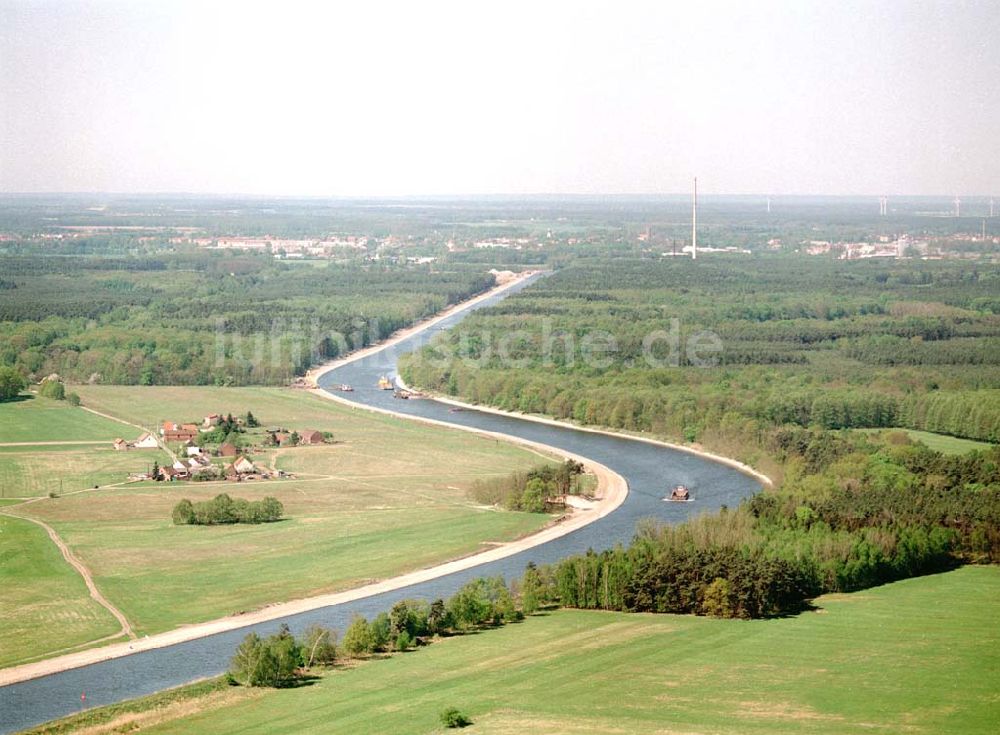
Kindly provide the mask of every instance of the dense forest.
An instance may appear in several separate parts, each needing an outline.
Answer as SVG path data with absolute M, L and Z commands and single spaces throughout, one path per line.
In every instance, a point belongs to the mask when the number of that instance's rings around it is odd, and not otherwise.
M 213 252 L 162 253 L 151 255 L 13 255 L 4 257 L 4 286 L 0 290 L 0 366 L 13 366 L 25 376 L 36 379 L 54 373 L 70 381 L 124 384 L 282 384 L 305 371 L 311 364 L 378 340 L 396 330 L 490 287 L 494 280 L 483 268 L 459 266 L 444 270 L 412 265 L 283 263 L 264 255 L 238 255 Z
M 937 262 L 873 263 L 775 257 L 744 259 L 718 257 L 702 262 L 635 259 L 580 261 L 491 309 L 473 314 L 443 342 L 405 360 L 402 371 L 408 382 L 495 406 L 710 444 L 720 431 L 756 436 L 767 427 L 790 423 L 835 428 L 904 426 L 988 441 L 1000 441 L 1000 269 L 979 263 Z M 710 331 L 720 349 L 707 354 L 713 367 L 697 367 L 691 361 L 704 359 L 694 348 Z M 588 339 L 602 349 L 588 354 Z

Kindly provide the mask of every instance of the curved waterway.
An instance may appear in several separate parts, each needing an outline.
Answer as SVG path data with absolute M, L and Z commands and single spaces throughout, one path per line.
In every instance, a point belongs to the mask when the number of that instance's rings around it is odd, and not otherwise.
M 757 480 L 733 468 L 695 455 L 640 441 L 472 410 L 458 410 L 433 400 L 399 400 L 375 386 L 380 375 L 394 375 L 397 356 L 418 348 L 439 333 L 455 326 L 471 311 L 488 306 L 530 284 L 530 279 L 509 290 L 461 310 L 404 341 L 322 375 L 318 383 L 323 389 L 343 383 L 354 385 L 355 391 L 338 395 L 358 404 L 500 433 L 549 445 L 600 462 L 625 477 L 630 494 L 618 509 L 603 518 L 566 535 L 512 556 L 394 591 L 263 623 L 57 673 L 0 688 L 0 733 L 9 733 L 78 711 L 85 691 L 87 707 L 109 704 L 222 673 L 239 641 L 251 630 L 267 636 L 285 622 L 297 633 L 313 623 L 343 631 L 355 612 L 371 617 L 403 598 L 446 598 L 468 580 L 485 575 L 519 576 L 528 562 L 548 563 L 589 548 L 600 550 L 630 542 L 637 520 L 651 517 L 675 524 L 694 513 L 735 505 L 761 487 Z M 661 499 L 668 488 L 680 482 L 693 489 L 694 503 L 665 503 Z

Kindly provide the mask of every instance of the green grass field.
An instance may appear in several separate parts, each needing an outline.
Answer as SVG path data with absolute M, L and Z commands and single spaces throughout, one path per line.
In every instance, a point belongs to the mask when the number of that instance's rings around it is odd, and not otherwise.
M 124 481 L 130 472 L 147 471 L 155 460 L 163 464 L 168 458 L 164 452 L 153 449 L 143 450 L 117 451 L 109 443 L 93 446 L 65 445 L 22 447 L 0 447 L 0 497 L 36 497 L 53 492 L 60 494 Z
M 61 401 L 26 395 L 20 400 L 0 402 L 0 444 L 16 442 L 95 441 L 111 441 L 117 437 L 133 440 L 139 433 L 137 429 L 115 421 L 107 419 Z
M 536 530 L 551 520 L 547 516 L 482 509 L 466 499 L 466 490 L 475 480 L 526 469 L 546 460 L 537 453 L 459 431 L 446 430 L 348 408 L 301 391 L 282 389 L 83 387 L 79 390 L 87 406 L 152 426 L 160 417 L 189 422 L 211 412 L 243 414 L 250 408 L 263 424 L 334 432 L 336 444 L 269 450 L 256 458 L 296 473 L 298 479 L 236 483 L 146 483 L 47 498 L 17 511 L 50 523 L 92 573 L 99 588 L 128 617 L 139 634 L 152 633 L 285 600 L 344 589 L 473 553 L 487 543 L 511 540 Z M 83 469 L 85 457 L 106 452 L 108 461 L 81 476 L 116 482 L 164 455 L 154 450 L 119 452 L 107 448 L 63 447 L 41 455 L 47 463 L 29 474 L 20 447 L 0 451 L 0 480 L 9 476 L 13 487 L 4 493 L 45 494 L 49 484 Z M 170 512 L 180 499 L 203 500 L 222 492 L 252 500 L 273 494 L 284 504 L 287 521 L 256 526 L 174 527 Z M 18 631 L 23 649 L 37 655 L 66 645 L 59 630 Z M 47 600 L 51 590 L 39 585 L 37 599 Z M 0 628 L 0 649 L 8 645 L 8 632 Z M 25 578 L 23 595 L 32 600 L 31 583 Z
M 869 433 L 882 433 L 890 431 L 903 431 L 914 441 L 922 443 L 934 451 L 952 455 L 963 454 L 977 450 L 987 450 L 995 446 L 987 442 L 965 439 L 923 431 L 907 429 L 859 429 L 858 431 Z
M 968 567 L 946 574 L 917 578 L 858 593 L 819 597 L 816 610 L 790 618 L 760 621 L 730 621 L 682 616 L 560 611 L 486 633 L 437 641 L 425 649 L 330 672 L 312 686 L 288 690 L 218 692 L 172 708 L 149 709 L 137 720 L 154 733 L 442 733 L 438 714 L 455 706 L 474 720 L 467 732 L 512 735 L 516 733 L 590 734 L 717 733 L 994 733 L 1000 716 L 1000 633 L 996 625 L 1000 568 Z M 89 732 L 110 732 L 115 720 Z M 98 711 L 80 722 L 101 721 Z
M 317 510 L 277 523 L 252 526 L 176 527 L 167 517 L 155 520 L 129 519 L 54 523 L 58 532 L 93 571 L 98 586 L 110 600 L 124 611 L 139 634 L 154 633 L 185 623 L 198 622 L 260 607 L 269 603 L 345 589 L 482 550 L 484 541 L 507 540 L 532 532 L 548 522 L 546 516 L 446 507 L 412 509 L 398 506 L 347 511 Z M 257 498 L 263 491 L 243 492 L 232 491 L 242 497 Z M 306 507 L 302 500 L 292 507 Z
M 65 561 L 59 551 L 42 528 L 28 521 L 0 515 L 0 663 L 0 667 L 28 660 L 47 650 L 74 646 L 115 633 L 119 628 L 116 620 L 102 607 L 90 598 L 85 583 Z M 39 647 L 39 638 L 50 635 L 51 643 Z

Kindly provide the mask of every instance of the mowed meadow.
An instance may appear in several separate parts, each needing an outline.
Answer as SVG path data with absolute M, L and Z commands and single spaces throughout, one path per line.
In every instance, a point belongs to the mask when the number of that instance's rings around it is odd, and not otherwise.
M 994 734 L 1000 711 L 1000 637 L 995 624 L 996 603 L 1000 596 L 1000 570 L 994 567 L 967 567 L 945 574 L 916 578 L 856 593 L 820 596 L 814 610 L 791 617 L 750 621 L 685 616 L 560 610 L 473 635 L 435 640 L 430 646 L 382 660 L 337 666 L 307 687 L 260 690 L 201 685 L 96 711 L 35 731 L 39 733 L 105 733 L 139 729 L 152 733 L 390 733 L 405 735 L 442 732 L 438 714 L 453 706 L 473 720 L 468 732 L 508 735 L 517 733 L 590 734 L 844 733 Z
M 35 396 L 23 395 L 18 400 L 0 402 L 0 498 L 26 498 L 80 490 L 122 481 L 131 472 L 146 470 L 155 458 L 166 457 L 155 451 L 120 453 L 112 448 L 111 442 L 116 438 L 134 439 L 140 433 L 137 428 L 109 419 L 70 405 L 66 402 Z
M 119 422 L 80 409 L 64 402 L 27 394 L 23 394 L 14 400 L 0 402 L 0 444 L 22 443 L 26 444 L 72 442 L 111 442 L 115 437 L 134 438 L 138 431 Z
M 477 506 L 466 498 L 466 490 L 477 479 L 504 475 L 548 461 L 536 452 L 464 432 L 447 430 L 349 408 L 302 391 L 277 389 L 112 387 L 80 386 L 84 406 L 151 428 L 158 420 L 197 421 L 209 413 L 255 414 L 264 425 L 333 432 L 333 444 L 263 450 L 253 456 L 256 462 L 294 473 L 294 479 L 249 482 L 137 483 L 39 498 L 22 506 L 4 505 L 5 512 L 35 518 L 50 524 L 92 574 L 99 590 L 126 615 L 139 636 L 254 609 L 270 603 L 341 590 L 473 553 L 490 544 L 509 541 L 537 530 L 551 521 L 547 515 L 507 512 Z M 33 627 L 32 602 L 50 604 L 53 599 L 76 600 L 49 584 L 36 584 L 30 574 L 11 578 L 6 566 L 0 583 L 17 583 L 23 604 L 10 611 L 11 621 L 0 632 L 1 663 L 7 665 L 78 644 L 81 635 L 66 637 L 60 627 Z M 222 492 L 253 501 L 271 495 L 283 502 L 285 519 L 261 525 L 175 526 L 170 512 L 181 499 L 207 500 Z M 168 461 L 165 453 L 155 450 L 110 451 L 117 458 L 134 457 L 143 464 Z M 35 544 L 17 552 L 32 558 L 49 542 L 43 532 Z M 125 468 L 114 468 L 112 474 L 124 481 Z
M 92 599 L 82 578 L 64 559 L 43 528 L 27 520 L 0 515 L 0 588 L 3 592 L 0 607 L 0 667 L 33 659 L 44 653 L 54 654 L 57 650 L 68 649 L 116 634 L 120 628 L 112 615 Z

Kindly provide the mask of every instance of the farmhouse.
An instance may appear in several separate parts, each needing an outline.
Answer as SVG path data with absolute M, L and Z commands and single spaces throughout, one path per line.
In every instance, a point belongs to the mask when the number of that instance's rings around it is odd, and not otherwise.
M 219 455 L 225 457 L 234 457 L 238 455 L 238 448 L 232 443 L 227 442 L 222 444 L 219 448 Z
M 253 463 L 249 459 L 244 456 L 241 456 L 233 462 L 233 467 L 236 472 L 240 474 L 247 474 L 255 472 L 256 469 Z
M 131 443 L 131 446 L 135 448 L 158 448 L 158 443 L 155 437 L 148 432 L 143 432 L 136 440 Z
M 121 451 L 126 450 L 130 448 L 128 443 L 124 439 L 120 438 L 116 438 L 113 443 L 113 448 L 117 451 Z
M 163 480 L 186 479 L 189 475 L 188 469 L 179 463 L 175 463 L 175 465 L 171 467 L 160 466 L 158 472 L 158 477 Z
M 172 442 L 179 442 L 183 443 L 192 440 L 198 436 L 199 430 L 195 424 L 183 424 L 179 425 L 174 422 L 169 421 L 165 421 L 161 429 L 161 433 L 165 441 Z
M 218 414 L 210 414 L 205 416 L 203 421 L 203 425 L 205 428 L 209 428 L 220 425 L 221 420 L 221 416 Z
M 314 430 L 306 430 L 300 433 L 300 443 L 305 444 L 321 444 L 325 443 L 325 438 L 321 432 Z

